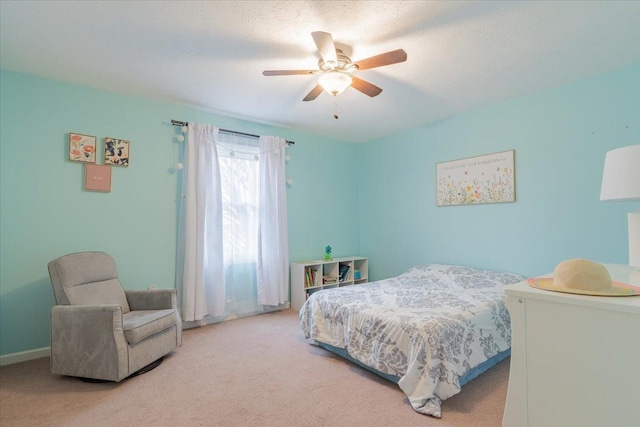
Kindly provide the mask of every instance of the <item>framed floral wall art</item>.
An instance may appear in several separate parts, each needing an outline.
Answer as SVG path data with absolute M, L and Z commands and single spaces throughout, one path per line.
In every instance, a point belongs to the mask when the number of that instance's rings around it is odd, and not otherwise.
M 436 167 L 436 206 L 448 206 L 493 203 L 515 202 L 515 175 L 514 166 L 515 154 L 513 150 L 439 163 Z
M 89 191 L 110 192 L 111 188 L 111 166 L 91 164 L 85 164 L 85 190 Z
M 104 163 L 116 166 L 129 167 L 129 153 L 130 141 L 107 137 L 105 139 L 105 156 Z
M 86 135 L 75 133 L 69 133 L 69 160 L 78 162 L 95 163 L 96 159 L 96 144 L 97 138 L 94 136 Z

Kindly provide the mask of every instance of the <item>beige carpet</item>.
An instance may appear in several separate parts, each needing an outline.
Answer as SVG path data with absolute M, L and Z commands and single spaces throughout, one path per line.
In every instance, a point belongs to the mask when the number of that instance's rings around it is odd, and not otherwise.
M 305 341 L 298 323 L 297 311 L 287 310 L 184 331 L 183 346 L 165 358 L 164 363 L 154 370 L 119 383 L 97 384 L 84 383 L 74 378 L 50 375 L 47 358 L 0 367 L 0 426 L 136 426 L 145 425 L 168 426 L 451 426 L 495 427 L 501 425 L 506 393 L 509 364 L 508 358 L 464 387 L 462 392 L 443 402 L 443 419 L 438 420 L 414 412 L 405 396 L 396 385 Z

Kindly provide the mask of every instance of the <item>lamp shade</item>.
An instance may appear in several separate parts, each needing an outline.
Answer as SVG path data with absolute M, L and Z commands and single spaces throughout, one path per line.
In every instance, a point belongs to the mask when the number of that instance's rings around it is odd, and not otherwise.
M 340 72 L 335 71 L 331 71 L 321 75 L 318 80 L 318 83 L 322 86 L 325 91 L 334 95 L 334 96 L 339 94 L 343 92 L 352 82 L 352 78 L 348 75 Z
M 600 201 L 629 201 L 640 200 L 640 144 L 613 149 L 606 153 L 600 196 Z

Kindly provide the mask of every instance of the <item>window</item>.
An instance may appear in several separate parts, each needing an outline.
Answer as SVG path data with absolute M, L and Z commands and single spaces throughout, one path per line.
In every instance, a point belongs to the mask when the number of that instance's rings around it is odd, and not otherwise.
M 215 126 L 189 122 L 187 142 L 184 146 L 186 164 L 180 210 L 177 283 L 182 289 L 183 318 L 187 321 L 199 321 L 208 316 L 221 319 L 233 314 L 244 315 L 261 312 L 272 307 L 283 307 L 288 297 L 288 242 L 285 173 L 285 140 L 275 136 L 252 137 L 218 130 Z
M 258 232 L 259 214 L 258 205 L 259 147 L 257 138 L 220 132 L 219 136 L 218 147 L 221 180 L 222 200 L 224 264 L 226 289 L 226 301 L 229 311 L 244 312 L 254 311 L 258 308 L 257 301 L 256 269 L 258 252 Z

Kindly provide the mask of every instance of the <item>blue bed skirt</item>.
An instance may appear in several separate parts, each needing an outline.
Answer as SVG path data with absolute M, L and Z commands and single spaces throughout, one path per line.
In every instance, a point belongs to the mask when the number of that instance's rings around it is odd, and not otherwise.
M 462 386 L 475 378 L 500 362 L 510 356 L 511 349 L 508 349 L 495 355 L 479 365 L 466 372 L 460 379 L 460 386 Z M 344 349 L 332 346 L 321 342 L 316 342 L 319 346 L 338 355 L 339 356 L 356 364 L 371 372 L 397 384 L 401 378 L 399 377 L 383 373 L 364 364 L 350 356 L 348 352 Z

